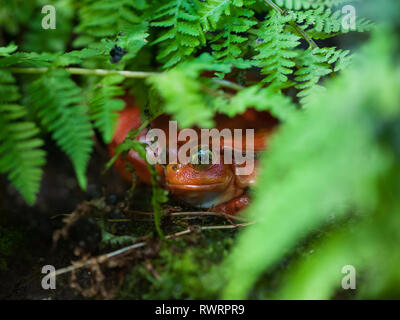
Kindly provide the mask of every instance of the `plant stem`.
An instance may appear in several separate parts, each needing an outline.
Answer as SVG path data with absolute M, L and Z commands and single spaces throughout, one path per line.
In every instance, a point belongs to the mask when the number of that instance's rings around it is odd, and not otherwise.
M 132 71 L 97 69 L 75 68 L 65 68 L 64 70 L 73 75 L 92 75 L 96 76 L 117 75 L 121 75 L 127 78 L 132 78 L 143 79 L 152 76 L 162 74 L 158 72 Z M 44 67 L 42 68 L 10 68 L 10 72 L 18 74 L 42 74 L 48 72 L 49 68 Z M 230 81 L 221 79 L 211 79 L 211 81 L 223 87 L 238 91 L 245 89 L 245 87 Z
M 159 74 L 154 72 L 130 71 L 111 70 L 101 69 L 97 69 L 75 68 L 65 68 L 64 70 L 71 74 L 78 75 L 93 75 L 97 76 L 116 75 L 121 75 L 127 78 L 145 78 Z M 50 68 L 45 67 L 41 68 L 10 68 L 10 71 L 14 73 L 27 74 L 42 74 L 47 72 Z
M 265 0 L 265 1 L 267 4 L 268 5 L 277 12 L 282 15 L 285 15 L 285 13 L 283 9 L 282 9 L 271 0 Z
M 175 212 L 169 213 L 166 209 L 163 215 L 168 216 L 194 216 L 198 217 L 205 216 L 215 216 L 225 218 L 229 220 L 238 220 L 244 222 L 248 222 L 248 221 L 244 219 L 237 216 L 231 215 L 225 213 L 219 212 L 204 211 L 196 212 Z M 155 214 L 152 212 L 147 212 L 134 210 L 130 210 L 126 212 L 129 213 L 141 215 L 145 215 L 152 216 Z
M 318 46 L 312 38 L 308 35 L 306 31 L 301 28 L 293 21 L 288 21 L 289 25 L 293 27 L 308 43 L 312 49 L 314 49 L 318 48 Z M 278 13 L 283 16 L 287 15 L 286 11 L 285 11 L 277 5 L 271 0 L 265 0 L 266 4 L 268 5 L 274 10 Z
M 212 78 L 211 80 L 215 83 L 221 85 L 219 86 L 223 87 L 238 91 L 245 89 L 245 87 L 236 83 L 232 82 L 227 80 L 219 79 Z

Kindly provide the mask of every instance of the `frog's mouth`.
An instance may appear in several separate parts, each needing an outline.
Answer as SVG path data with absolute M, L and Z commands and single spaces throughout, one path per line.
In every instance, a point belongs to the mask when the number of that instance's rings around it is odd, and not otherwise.
M 173 190 L 190 191 L 216 191 L 216 192 L 221 190 L 222 192 L 225 188 L 225 187 L 229 185 L 230 181 L 229 179 L 229 181 L 220 183 L 199 185 L 181 184 L 168 184 L 167 182 L 167 188 L 173 191 Z
M 189 191 L 187 192 L 194 191 L 208 191 L 223 192 L 231 183 L 233 179 L 233 175 L 225 179 L 225 181 L 211 184 L 175 184 L 167 182 L 166 183 L 166 187 L 173 192 L 174 191 Z
M 209 208 L 216 205 L 223 203 L 230 200 L 236 196 L 236 192 L 233 181 L 233 177 L 229 177 L 224 181 L 219 183 L 199 185 L 183 184 L 167 184 L 167 188 L 170 190 L 173 195 L 177 197 L 181 200 L 195 207 L 205 208 Z

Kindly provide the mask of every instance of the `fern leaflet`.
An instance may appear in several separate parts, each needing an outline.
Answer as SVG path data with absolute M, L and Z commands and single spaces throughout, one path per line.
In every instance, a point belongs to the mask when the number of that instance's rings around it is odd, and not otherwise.
M 26 121 L 25 117 L 27 113 L 26 109 L 22 106 L 15 104 L 19 97 L 18 89 L 15 85 L 15 80 L 9 72 L 0 69 L 0 173 L 7 173 L 10 181 L 22 195 L 28 204 L 33 204 L 40 187 L 40 183 L 43 173 L 41 168 L 45 162 L 45 152 L 39 148 L 43 145 L 43 141 L 37 137 L 39 130 L 33 122 Z
M 307 29 L 307 33 L 314 39 L 323 39 L 335 36 L 341 33 L 347 33 L 351 31 L 356 31 L 363 32 L 370 29 L 372 25 L 368 20 L 364 19 L 358 19 L 356 24 L 356 28 L 353 30 L 344 27 L 342 22 L 343 18 L 342 12 L 338 10 L 333 12 L 330 8 L 324 9 L 324 7 L 319 7 L 318 9 L 312 10 L 303 11 L 299 11 L 292 13 L 295 17 L 295 21 L 300 24 L 303 29 Z
M 229 105 L 219 109 L 217 111 L 232 117 L 237 114 L 241 114 L 245 112 L 247 108 L 251 107 L 261 111 L 268 110 L 273 116 L 282 121 L 289 119 L 295 110 L 295 106 L 290 99 L 279 92 L 274 91 L 272 87 L 263 88 L 258 85 L 254 85 L 241 91 L 231 99 Z
M 135 1 L 125 0 L 118 1 L 112 0 L 82 0 L 79 12 L 80 22 L 76 30 L 80 35 L 73 44 L 77 47 L 86 46 L 97 41 L 99 39 L 112 37 L 116 37 L 118 33 L 128 31 L 134 26 L 142 24 L 143 20 L 143 13 L 147 6 L 146 1 L 142 0 Z
M 68 155 L 72 162 L 80 185 L 85 190 L 87 183 L 85 174 L 93 144 L 91 137 L 92 135 L 92 130 L 89 118 L 85 107 L 82 103 L 81 89 L 69 78 L 69 74 L 62 70 L 52 70 L 31 83 L 28 87 L 28 94 L 27 99 L 44 128 L 51 133 L 58 146 Z
M 341 4 L 350 2 L 347 0 L 274 0 L 274 1 L 278 6 L 283 7 L 289 10 L 300 10 L 305 9 L 305 10 L 313 8 L 315 9 L 318 8 L 329 8 L 341 5 Z
M 283 87 L 288 80 L 288 75 L 293 73 L 293 68 L 296 64 L 292 60 L 298 55 L 294 49 L 300 44 L 299 37 L 289 32 L 284 30 L 286 22 L 290 20 L 290 17 L 285 17 L 275 13 L 272 13 L 257 33 L 258 37 L 256 48 L 259 52 L 254 58 L 256 61 L 257 66 L 262 67 L 262 73 L 268 76 L 262 81 L 271 83 L 275 86 L 279 87 Z
M 249 39 L 241 34 L 246 32 L 258 22 L 250 18 L 255 14 L 252 10 L 244 8 L 239 9 L 233 8 L 230 17 L 224 17 L 221 21 L 221 25 L 223 26 L 223 30 L 213 38 L 213 42 L 212 46 L 214 56 L 218 59 L 228 63 L 230 62 L 239 67 L 249 67 L 251 63 L 246 63 L 240 58 L 243 54 L 245 47 L 244 43 Z
M 191 55 L 198 46 L 205 44 L 205 37 L 200 23 L 200 19 L 196 12 L 198 9 L 197 3 L 192 0 L 171 0 L 156 11 L 151 26 L 164 28 L 168 28 L 152 44 L 160 44 L 161 48 L 157 58 L 164 63 L 164 68 L 168 68 L 174 66 L 186 57 Z
M 94 126 L 102 133 L 103 139 L 106 143 L 110 143 L 113 137 L 115 127 L 118 116 L 117 112 L 123 109 L 125 104 L 124 104 L 123 100 L 114 98 L 124 94 L 124 88 L 118 85 L 124 80 L 124 76 L 112 75 L 103 78 L 96 87 L 92 98 L 89 104 L 91 117 L 94 122 Z
M 299 56 L 297 61 L 300 67 L 295 74 L 296 75 L 295 80 L 299 83 L 295 85 L 297 89 L 302 90 L 297 94 L 302 100 L 302 105 L 307 104 L 307 97 L 313 92 L 319 91 L 323 88 L 318 84 L 321 78 L 334 72 L 340 71 L 342 69 L 349 63 L 351 56 L 349 56 L 349 51 L 344 51 L 333 47 L 331 48 L 319 48 L 302 52 Z M 335 67 L 331 66 L 335 64 Z
M 202 5 L 200 11 L 201 18 L 200 20 L 203 27 L 204 31 L 214 30 L 217 29 L 217 24 L 220 20 L 223 15 L 227 16 L 231 15 L 231 9 L 232 11 L 231 4 L 234 8 L 243 7 L 243 0 L 206 0 Z

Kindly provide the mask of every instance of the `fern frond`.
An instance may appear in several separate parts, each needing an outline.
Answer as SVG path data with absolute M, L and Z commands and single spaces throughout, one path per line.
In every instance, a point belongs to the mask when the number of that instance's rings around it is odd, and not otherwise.
M 88 46 L 90 44 L 104 38 L 116 37 L 120 32 L 124 32 L 128 33 L 129 29 L 135 26 L 143 23 L 143 15 L 147 5 L 145 0 L 132 1 L 128 0 L 115 1 L 113 0 L 82 0 L 79 12 L 80 22 L 75 31 L 81 35 L 75 40 L 74 45 L 76 47 Z
M 274 0 L 275 3 L 279 6 L 288 10 L 306 10 L 312 8 L 316 9 L 317 8 L 329 8 L 336 7 L 344 3 L 348 3 L 350 1 L 346 0 Z
M 20 95 L 18 89 L 18 88 L 15 84 L 15 80 L 11 73 L 5 70 L 0 70 L 0 102 L 7 103 L 13 103 L 20 99 Z
M 170 0 L 163 6 L 156 11 L 152 19 L 151 26 L 163 28 L 167 28 L 152 44 L 160 44 L 161 48 L 157 58 L 164 63 L 164 68 L 168 68 L 173 66 L 192 54 L 197 48 L 205 43 L 205 37 L 200 23 L 200 19 L 197 13 L 198 7 L 196 2 L 192 0 Z
M 196 125 L 205 128 L 212 128 L 214 111 L 203 90 L 205 84 L 200 81 L 199 75 L 205 71 L 211 71 L 224 73 L 229 73 L 230 66 L 215 62 L 214 58 L 208 54 L 204 53 L 195 59 L 187 61 L 168 71 L 153 76 L 148 79 L 148 83 L 152 85 L 164 100 L 163 111 L 171 115 L 177 121 L 180 128 L 186 128 Z
M 8 0 L 0 0 L 0 30 L 10 34 L 14 37 L 25 27 L 26 23 L 30 18 L 35 11 L 36 7 L 36 1 L 30 1 Z
M 232 98 L 227 106 L 222 106 L 215 111 L 226 114 L 231 117 L 235 116 L 237 114 L 241 114 L 245 112 L 247 108 L 254 108 L 260 111 L 269 111 L 273 116 L 282 121 L 288 120 L 296 109 L 290 98 L 285 96 L 279 92 L 276 92 L 272 87 L 264 88 L 258 85 L 254 85 L 239 92 Z
M 82 103 L 81 89 L 71 80 L 68 73 L 62 70 L 52 70 L 28 85 L 27 96 L 27 100 L 37 116 L 40 120 L 43 127 L 52 134 L 52 138 L 56 141 L 57 145 L 68 155 L 71 160 L 75 170 L 80 186 L 85 190 L 87 184 L 85 174 L 93 144 L 92 138 L 92 128 L 86 108 Z
M 54 60 L 52 64 L 53 66 L 60 67 L 65 67 L 69 65 L 76 64 L 80 64 L 89 59 L 99 56 L 104 55 L 104 53 L 94 48 L 85 48 L 81 50 L 74 50 L 57 56 Z
M 295 15 L 295 21 L 300 24 L 303 29 L 305 29 L 310 36 L 315 39 L 323 39 L 331 37 L 342 33 L 346 33 L 353 31 L 363 32 L 370 29 L 372 27 L 372 23 L 366 19 L 358 19 L 356 25 L 356 30 L 351 30 L 347 28 L 344 28 L 342 23 L 343 17 L 341 10 L 333 11 L 329 8 L 320 7 L 314 10 L 298 11 L 291 13 Z
M 231 15 L 232 8 L 239 8 L 243 6 L 243 0 L 206 0 L 202 5 L 200 10 L 199 10 L 201 18 L 200 20 L 202 25 L 205 32 L 217 29 L 217 24 L 223 15 L 227 16 Z
M 85 48 L 81 50 L 74 50 L 69 52 L 63 53 L 44 53 L 36 54 L 38 53 L 17 52 L 6 56 L 0 60 L 0 67 L 10 67 L 14 66 L 23 67 L 48 67 L 52 66 L 57 67 L 65 67 L 69 65 L 76 64 L 80 64 L 92 58 L 100 56 L 105 56 L 105 52 L 101 51 L 100 48 Z
M 254 58 L 256 61 L 257 66 L 262 67 L 262 73 L 268 76 L 262 81 L 271 83 L 275 86 L 282 87 L 288 82 L 288 75 L 292 74 L 295 64 L 293 60 L 297 55 L 297 53 L 294 49 L 300 44 L 299 37 L 285 30 L 285 24 L 292 17 L 286 16 L 282 16 L 273 12 L 268 18 L 261 28 L 256 33 L 258 37 L 256 49 L 259 53 Z
M 67 66 L 73 64 L 79 64 L 86 60 L 102 54 L 102 52 L 94 48 L 85 48 L 81 50 L 75 50 L 65 53 L 50 53 L 44 52 L 39 54 L 34 52 L 13 52 L 17 50 L 17 46 L 12 44 L 7 47 L 0 47 L 0 57 L 3 57 L 0 61 L 0 67 L 9 67 L 13 66 L 30 67 L 39 67 L 60 66 Z
M 6 57 L 10 55 L 11 53 L 15 52 L 18 48 L 19 47 L 12 43 L 5 47 L 0 47 L 0 57 Z
M 39 130 L 33 122 L 26 121 L 25 117 L 27 113 L 26 109 L 22 106 L 15 104 L 15 101 L 19 99 L 18 89 L 15 85 L 15 80 L 9 72 L 0 69 L 0 173 L 6 173 L 11 183 L 22 195 L 28 204 L 33 204 L 39 191 L 41 178 L 43 173 L 41 168 L 45 163 L 45 152 L 39 148 L 43 145 L 43 141 L 38 137 Z
M 219 61 L 230 62 L 239 67 L 246 65 L 242 58 L 240 59 L 243 54 L 246 47 L 244 44 L 249 38 L 242 34 L 246 32 L 252 27 L 258 23 L 256 21 L 251 19 L 255 13 L 251 9 L 241 8 L 239 9 L 233 8 L 230 16 L 227 16 L 221 19 L 221 27 L 222 31 L 213 38 L 211 47 L 213 50 L 213 54 Z M 251 64 L 247 62 L 248 68 Z
M 212 123 L 213 111 L 206 106 L 201 91 L 201 86 L 199 82 L 189 76 L 182 70 L 176 70 L 174 69 L 156 76 L 149 78 L 149 82 L 155 87 L 165 101 L 164 111 L 174 116 L 173 117 L 178 123 L 179 127 L 184 128 L 199 124 L 203 127 L 211 127 Z
M 399 200 L 392 195 L 399 193 L 398 129 L 399 123 L 399 92 L 400 80 L 398 71 L 399 59 L 394 57 L 398 42 L 394 33 L 380 32 L 369 46 L 364 48 L 359 60 L 341 76 L 333 80 L 325 94 L 319 95 L 307 112 L 297 113 L 297 117 L 282 126 L 269 145 L 269 153 L 262 158 L 263 169 L 258 177 L 259 182 L 254 191 L 254 201 L 249 211 L 251 220 L 259 219 L 254 229 L 244 231 L 238 245 L 225 263 L 225 267 L 219 274 L 227 273 L 223 299 L 245 299 L 260 275 L 271 271 L 291 252 L 298 263 L 286 266 L 282 270 L 291 270 L 297 277 L 288 277 L 284 283 L 284 289 L 276 295 L 274 289 L 268 298 L 278 299 L 328 299 L 334 297 L 340 285 L 338 274 L 345 264 L 357 265 L 357 270 L 368 270 L 375 267 L 379 260 L 384 266 L 389 259 L 376 257 L 392 256 L 398 241 L 386 234 L 396 235 L 399 222 Z M 315 235 L 316 230 L 325 230 L 316 239 L 318 246 L 310 240 L 304 248 L 304 239 L 310 235 Z M 377 138 L 376 129 L 382 122 L 390 128 L 381 138 Z M 300 247 L 304 253 L 314 249 L 314 254 L 298 255 Z M 376 246 L 377 239 L 385 239 L 387 243 Z M 390 292 L 392 281 L 386 289 L 378 292 Z M 282 212 L 288 213 L 288 219 L 282 219 Z M 259 242 L 271 245 L 256 247 Z M 398 271 L 397 263 L 389 268 Z M 367 239 L 373 244 L 364 247 Z M 289 291 L 300 295 L 286 295 Z M 377 287 L 381 288 L 382 282 L 378 282 Z M 389 243 L 397 243 L 392 248 Z M 345 221 L 342 217 L 352 218 Z
M 57 24 L 56 29 L 48 29 L 46 30 L 42 28 L 42 23 L 43 15 L 41 11 L 44 1 L 30 1 L 35 4 L 35 8 L 33 16 L 24 27 L 28 30 L 23 34 L 23 39 L 21 42 L 21 50 L 31 52 L 33 51 L 38 52 L 64 52 L 68 46 L 69 40 L 72 34 L 73 26 L 74 10 L 75 0 L 54 0 L 50 2 L 56 9 L 56 20 Z M 19 7 L 16 11 L 22 10 Z
M 7 55 L 0 60 L 0 67 L 18 66 L 35 67 L 47 67 L 51 65 L 58 55 L 59 54 L 45 53 L 39 53 L 31 52 L 33 53 L 20 52 L 16 52 L 11 55 Z
M 96 87 L 92 98 L 89 103 L 91 118 L 94 122 L 94 126 L 102 133 L 103 139 L 106 143 L 110 143 L 113 137 L 116 123 L 118 116 L 118 112 L 124 108 L 125 104 L 123 100 L 115 98 L 124 95 L 124 88 L 118 85 L 124 80 L 124 76 L 112 75 L 103 78 Z
M 319 48 L 312 50 L 303 51 L 299 56 L 297 60 L 298 64 L 300 67 L 295 74 L 295 81 L 299 82 L 295 87 L 301 91 L 297 94 L 302 100 L 302 105 L 307 104 L 307 97 L 314 92 L 323 90 L 322 86 L 319 83 L 321 78 L 330 74 L 342 70 L 349 62 L 351 57 L 348 50 L 344 51 L 333 47 L 331 48 Z

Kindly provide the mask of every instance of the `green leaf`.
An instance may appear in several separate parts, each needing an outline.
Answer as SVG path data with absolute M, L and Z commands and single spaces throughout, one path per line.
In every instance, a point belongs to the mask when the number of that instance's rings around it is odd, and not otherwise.
M 246 42 L 248 41 L 248 37 L 243 34 L 250 30 L 250 28 L 258 23 L 253 18 L 254 13 L 251 9 L 241 8 L 233 8 L 231 11 L 231 15 L 222 18 L 220 22 L 221 30 L 216 36 L 210 36 L 213 44 L 211 46 L 213 53 L 217 60 L 222 61 L 225 63 L 231 63 L 237 67 L 242 68 L 247 68 L 251 67 L 251 62 L 248 60 L 246 65 L 243 57 L 247 48 Z
M 198 14 L 197 13 L 198 7 L 196 2 L 192 0 L 170 0 L 164 5 L 157 9 L 154 14 L 152 19 L 151 26 L 163 28 L 167 28 L 152 44 L 157 44 L 161 46 L 157 58 L 164 63 L 163 67 L 168 68 L 172 67 L 180 62 L 188 56 L 193 54 L 197 48 L 205 44 L 205 39 Z
M 259 40 L 256 49 L 259 53 L 254 58 L 256 61 L 256 65 L 262 68 L 262 73 L 268 76 L 262 81 L 269 83 L 278 88 L 282 88 L 286 86 L 288 82 L 288 75 L 292 74 L 296 63 L 292 60 L 296 59 L 298 53 L 294 49 L 300 44 L 299 37 L 285 30 L 285 24 L 291 20 L 289 16 L 283 17 L 276 13 L 272 13 L 260 29 L 256 32 Z
M 240 236 L 238 245 L 223 266 L 228 283 L 224 289 L 224 298 L 245 298 L 260 274 L 270 271 L 282 258 L 295 250 L 304 238 L 334 220 L 336 227 L 342 218 L 353 216 L 367 225 L 352 224 L 362 233 L 368 225 L 368 238 L 385 241 L 376 235 L 376 224 L 383 219 L 387 222 L 386 229 L 393 223 L 398 202 L 392 196 L 400 187 L 398 183 L 399 166 L 393 155 L 397 144 L 387 142 L 384 150 L 375 129 L 390 116 L 399 119 L 398 102 L 400 98 L 399 91 L 395 89 L 400 85 L 400 78 L 392 65 L 399 66 L 398 60 L 394 65 L 390 43 L 394 40 L 385 33 L 379 33 L 358 59 L 354 66 L 329 84 L 325 93 L 316 95 L 309 107 L 284 124 L 270 142 L 268 151 L 261 160 L 261 168 L 258 184 L 254 191 L 254 201 L 248 211 L 257 223 L 245 230 Z M 307 297 L 328 298 L 339 284 L 335 272 L 341 273 L 336 264 L 325 270 L 321 270 L 311 276 L 303 273 L 305 283 L 291 284 L 292 290 L 286 287 L 284 297 L 298 297 L 298 293 L 307 293 Z M 308 263 L 304 260 L 299 270 L 305 272 L 307 266 L 315 270 L 317 266 L 324 267 L 336 257 L 347 264 L 360 262 L 359 250 L 355 249 L 355 259 L 345 260 L 343 256 L 353 258 L 345 246 L 354 246 L 351 238 L 341 241 L 335 242 Z M 372 255 L 380 254 L 383 248 L 375 248 L 367 245 L 365 250 L 371 250 Z M 325 278 L 327 283 L 316 286 L 315 279 Z M 315 290 L 321 287 L 321 295 L 308 292 L 306 288 Z M 357 248 L 364 248 L 362 239 L 357 239 Z M 336 245 L 343 249 L 332 250 Z M 392 185 L 387 185 L 387 180 L 392 181 Z M 374 77 L 375 81 L 364 81 Z M 393 251 L 389 248 L 386 255 Z M 363 266 L 369 265 L 364 261 Z
M 298 94 L 303 105 L 307 105 L 309 101 L 308 97 L 313 93 L 320 92 L 323 88 L 319 83 L 322 78 L 334 72 L 339 71 L 348 65 L 351 57 L 348 50 L 345 51 L 334 48 L 317 48 L 313 50 L 309 49 L 300 53 L 296 61 L 299 67 L 295 74 L 295 81 L 299 82 L 294 86 L 301 91 Z
M 12 43 L 5 47 L 0 47 L 0 57 L 4 57 L 8 56 L 19 48 L 16 45 Z
M 27 101 L 46 130 L 51 133 L 58 146 L 68 155 L 72 162 L 80 185 L 82 189 L 86 189 L 87 183 L 85 174 L 93 144 L 91 137 L 93 133 L 87 112 L 87 108 L 83 104 L 83 98 L 81 95 L 81 89 L 69 78 L 69 74 L 62 70 L 52 70 L 31 83 L 28 87 Z
M 185 62 L 177 67 L 166 72 L 151 77 L 147 80 L 158 91 L 165 102 L 163 111 L 172 115 L 177 122 L 180 128 L 190 127 L 196 124 L 205 128 L 212 127 L 214 111 L 208 104 L 202 88 L 203 85 L 198 78 L 201 72 L 206 70 L 221 71 L 225 73 L 229 72 L 229 65 L 217 65 L 214 60 L 209 54 L 204 54 L 195 60 Z
M 137 1 L 123 0 L 118 1 L 110 0 L 82 0 L 80 4 L 79 16 L 80 22 L 75 31 L 80 35 L 74 42 L 75 47 L 83 47 L 98 42 L 100 39 L 117 37 L 119 33 L 124 33 L 129 36 L 133 36 L 132 32 L 137 26 L 146 25 L 145 18 L 145 11 L 147 7 L 146 1 L 142 0 Z
M 103 78 L 97 85 L 94 91 L 93 96 L 89 103 L 91 118 L 94 122 L 94 126 L 102 132 L 103 140 L 107 143 L 111 143 L 116 125 L 119 114 L 118 112 L 124 108 L 125 104 L 123 100 L 116 98 L 124 95 L 124 89 L 120 85 L 124 79 L 124 76 L 112 75 Z
M 277 92 L 271 87 L 267 88 L 263 88 L 259 85 L 255 85 L 240 91 L 230 100 L 229 104 L 219 105 L 216 109 L 217 112 L 226 114 L 231 117 L 235 116 L 237 114 L 241 114 L 245 112 L 247 108 L 254 108 L 260 111 L 268 111 L 275 117 L 280 120 L 285 121 L 290 119 L 295 111 L 295 105 L 290 100 L 290 98 L 286 97 L 279 92 Z
M 0 104 L 0 173 L 6 173 L 11 183 L 22 195 L 28 204 L 33 204 L 39 191 L 41 178 L 43 174 L 42 168 L 45 163 L 45 153 L 41 148 L 44 143 L 38 136 L 39 130 L 34 123 L 26 120 L 27 111 L 24 107 L 13 103 L 19 99 L 18 89 L 15 85 L 15 81 L 10 73 L 0 70 L 0 93 L 8 92 L 8 95 L 1 95 Z

